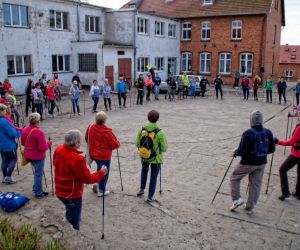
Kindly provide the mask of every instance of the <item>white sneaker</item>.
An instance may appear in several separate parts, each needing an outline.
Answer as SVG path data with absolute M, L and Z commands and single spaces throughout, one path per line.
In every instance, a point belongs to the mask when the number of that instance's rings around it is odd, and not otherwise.
M 3 181 L 7 184 L 12 184 L 16 183 L 16 179 L 15 181 L 12 177 L 5 177 L 5 179 Z
M 233 201 L 233 205 L 230 207 L 230 211 L 234 211 L 245 202 L 244 201 L 241 197 L 238 199 Z
M 101 192 L 99 191 L 97 195 L 99 197 L 103 197 L 103 192 Z M 108 196 L 110 192 L 107 190 L 104 192 L 104 196 Z

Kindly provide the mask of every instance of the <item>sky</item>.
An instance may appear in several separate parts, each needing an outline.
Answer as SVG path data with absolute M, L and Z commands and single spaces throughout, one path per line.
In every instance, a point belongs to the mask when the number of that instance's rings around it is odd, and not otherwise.
M 286 19 L 286 25 L 282 30 L 281 44 L 285 44 L 287 43 L 291 45 L 300 45 L 300 16 L 299 18 L 300 12 L 300 0 L 285 0 L 285 4 L 286 12 L 285 11 Z M 90 3 L 103 6 L 117 9 L 119 8 L 127 2 L 130 0 L 89 0 Z

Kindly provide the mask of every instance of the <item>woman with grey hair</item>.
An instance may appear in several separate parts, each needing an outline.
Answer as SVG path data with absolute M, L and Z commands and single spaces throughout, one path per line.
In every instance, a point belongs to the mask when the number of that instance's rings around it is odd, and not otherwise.
M 55 194 L 65 206 L 66 210 L 66 218 L 72 225 L 74 229 L 79 230 L 82 205 L 82 197 L 84 184 L 92 184 L 98 182 L 104 178 L 107 172 L 105 165 L 99 171 L 92 173 L 90 172 L 86 165 L 85 157 L 81 155 L 80 148 L 82 140 L 82 133 L 78 130 L 69 130 L 65 136 L 65 143 L 57 147 L 54 153 L 53 161 L 55 172 Z
M 51 147 L 52 143 L 51 141 L 46 141 L 45 133 L 39 128 L 41 117 L 39 113 L 31 113 L 29 116 L 29 125 L 24 128 L 22 132 L 21 143 L 24 147 L 26 157 L 30 162 L 34 168 L 34 176 L 33 191 L 38 199 L 48 195 L 48 192 L 43 192 L 43 177 L 44 167 L 46 155 L 46 151 Z

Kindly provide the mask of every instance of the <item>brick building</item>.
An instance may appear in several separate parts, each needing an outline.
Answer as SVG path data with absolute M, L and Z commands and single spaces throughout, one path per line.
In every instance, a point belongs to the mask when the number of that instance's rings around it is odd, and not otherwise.
M 276 78 L 279 73 L 279 62 L 281 31 L 281 27 L 285 25 L 285 21 L 284 0 L 258 0 L 254 1 L 238 0 L 141 0 L 137 1 L 130 1 L 129 5 L 136 2 L 138 7 L 138 12 L 147 13 L 174 18 L 180 20 L 181 26 L 181 72 L 187 72 L 191 74 L 196 74 L 207 75 L 211 81 L 217 74 L 220 74 L 226 83 L 232 83 L 233 74 L 237 71 L 244 73 L 251 77 L 261 73 L 263 78 L 272 75 Z
M 280 51 L 280 56 L 279 73 L 283 76 L 288 80 L 291 81 L 295 81 L 300 78 L 300 46 L 290 45 L 286 44 L 288 45 L 282 45 Z

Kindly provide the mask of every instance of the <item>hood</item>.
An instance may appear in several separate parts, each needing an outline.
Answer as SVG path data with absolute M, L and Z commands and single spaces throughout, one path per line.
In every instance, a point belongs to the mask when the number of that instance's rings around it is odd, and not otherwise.
M 262 125 L 263 125 L 263 115 L 260 111 L 256 110 L 257 111 L 253 111 L 250 116 L 250 123 L 251 127 Z
M 103 133 L 109 133 L 113 130 L 112 129 L 107 127 L 104 125 L 99 125 L 95 124 L 94 126 L 93 124 L 93 128 L 96 132 Z

